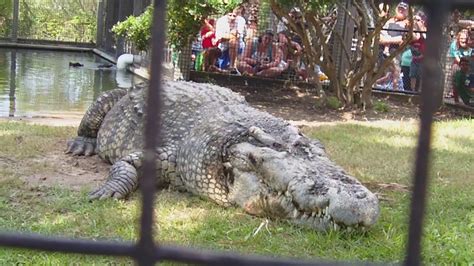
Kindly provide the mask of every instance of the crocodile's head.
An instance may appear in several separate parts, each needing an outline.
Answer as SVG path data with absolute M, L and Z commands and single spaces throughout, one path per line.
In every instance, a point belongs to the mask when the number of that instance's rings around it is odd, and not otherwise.
M 229 199 L 250 214 L 275 218 L 288 219 L 294 223 L 303 225 L 323 231 L 334 229 L 346 229 L 351 230 L 357 228 L 364 230 L 375 223 L 379 214 L 378 198 L 353 177 L 347 174 L 339 167 L 329 160 L 319 142 L 307 138 L 298 132 L 295 127 L 288 126 L 285 133 L 276 136 L 272 136 L 255 127 L 250 128 L 250 137 L 238 143 L 232 145 L 228 148 L 225 165 L 229 180 Z

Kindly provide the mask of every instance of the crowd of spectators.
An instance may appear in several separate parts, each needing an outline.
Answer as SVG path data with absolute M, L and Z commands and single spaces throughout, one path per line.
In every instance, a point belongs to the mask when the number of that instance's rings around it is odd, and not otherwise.
M 459 22 L 459 16 L 454 23 L 461 26 L 456 28 L 451 41 L 446 55 L 445 74 L 445 86 L 448 87 L 446 97 L 453 98 L 456 103 L 461 99 L 465 105 L 473 105 L 474 90 L 474 23 L 465 19 L 463 25 Z M 393 58 L 385 74 L 377 80 L 376 87 L 384 90 L 405 91 L 419 92 L 421 84 L 422 70 L 421 66 L 424 58 L 426 44 L 427 18 L 425 14 L 422 10 L 415 10 L 413 18 L 413 33 L 412 40 L 400 55 Z M 388 19 L 380 36 L 380 59 L 386 58 L 402 44 L 407 36 L 410 23 L 408 16 L 410 6 L 405 2 L 400 2 L 395 8 L 393 16 Z M 389 7 L 384 4 L 379 5 L 381 16 L 389 16 Z
M 216 19 L 204 19 L 200 34 L 200 39 L 202 50 L 199 59 L 194 66 L 196 70 L 240 75 L 303 80 L 307 80 L 308 74 L 302 61 L 303 46 L 300 38 L 288 30 L 288 22 L 283 18 L 278 24 L 275 31 L 268 29 L 259 33 L 258 15 L 253 14 L 249 15 L 241 6 Z M 422 10 L 413 10 L 413 31 L 410 42 L 398 56 L 394 57 L 384 75 L 376 81 L 375 87 L 386 90 L 417 92 L 421 89 L 422 66 L 426 45 L 427 17 Z M 464 103 L 471 104 L 469 98 L 474 87 L 474 26 L 467 24 L 456 31 L 447 53 L 445 85 L 449 88 L 447 97 L 453 97 L 457 103 L 461 94 Z M 380 59 L 385 59 L 403 44 L 411 25 L 408 16 L 410 7 L 407 2 L 399 2 L 392 11 L 386 4 L 379 4 L 380 16 L 390 16 L 380 35 Z M 303 16 L 298 8 L 292 8 L 288 15 L 297 21 Z M 321 77 L 326 77 L 319 69 L 312 69 Z M 460 86 L 460 80 L 465 77 L 464 86 Z M 460 93 L 465 87 L 467 93 Z M 296 24 L 304 27 L 304 22 Z
M 257 76 L 271 78 L 288 78 L 304 80 L 309 76 L 301 59 L 302 49 L 301 40 L 287 29 L 287 20 L 280 21 L 275 31 L 268 29 L 260 33 L 258 25 L 258 17 L 254 15 L 245 16 L 245 10 L 241 7 L 237 7 L 231 12 L 220 17 L 216 20 L 212 19 L 204 19 L 199 38 L 202 50 L 196 57 L 194 68 L 200 71 L 227 73 L 235 75 Z M 292 18 L 299 19 L 303 14 L 295 7 L 288 13 Z

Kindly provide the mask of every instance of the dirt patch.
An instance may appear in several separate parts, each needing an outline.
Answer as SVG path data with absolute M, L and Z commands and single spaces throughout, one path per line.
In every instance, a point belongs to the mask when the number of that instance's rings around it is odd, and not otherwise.
M 316 126 L 325 123 L 357 121 L 372 121 L 391 120 L 396 121 L 417 120 L 419 117 L 419 109 L 418 105 L 411 102 L 409 98 L 390 99 L 386 96 L 379 96 L 375 98 L 381 100 L 388 106 L 388 112 L 379 112 L 373 109 L 365 111 L 357 110 L 335 110 L 328 108 L 322 108 L 317 105 L 318 98 L 315 94 L 298 87 L 290 87 L 253 90 L 246 87 L 240 87 L 236 86 L 231 89 L 245 96 L 246 100 L 253 106 L 259 109 L 264 110 L 274 115 L 285 119 L 298 126 Z M 447 120 L 467 116 L 472 116 L 472 113 L 447 107 L 442 107 L 435 115 L 435 120 Z
M 37 158 L 22 162 L 10 160 L 9 166 L 24 170 L 19 172 L 35 172 L 32 174 L 22 174 L 20 178 L 32 186 L 60 187 L 78 191 L 86 188 L 91 189 L 97 187 L 105 181 L 107 176 L 110 165 L 102 160 L 96 155 L 87 157 L 85 156 L 73 156 L 64 153 L 66 145 L 66 139 L 58 142 L 49 152 Z
M 37 173 L 27 176 L 22 177 L 21 179 L 34 186 L 44 186 L 53 187 L 57 186 L 73 190 L 81 190 L 86 186 L 90 188 L 97 187 L 105 181 L 110 165 L 104 162 L 97 156 L 86 157 L 82 156 L 72 156 L 61 153 L 50 153 L 41 158 L 32 160 L 36 162 L 48 164 L 54 164 L 54 170 Z

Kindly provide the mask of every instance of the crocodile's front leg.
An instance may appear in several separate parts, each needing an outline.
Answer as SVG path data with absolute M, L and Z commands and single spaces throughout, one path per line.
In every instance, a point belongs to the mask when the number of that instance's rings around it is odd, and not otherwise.
M 115 162 L 110 169 L 107 181 L 101 187 L 90 193 L 89 197 L 91 200 L 98 199 L 103 199 L 112 197 L 117 198 L 124 198 L 136 189 L 138 185 L 138 175 L 143 163 L 143 152 L 136 151 L 126 156 Z M 156 170 L 157 178 L 156 183 L 160 188 L 165 187 L 170 184 L 179 189 L 184 185 L 176 178 L 176 163 L 175 148 L 171 146 L 161 147 L 156 149 L 157 156 L 156 161 Z
M 138 169 L 141 167 L 143 158 L 143 152 L 135 152 L 121 159 L 113 164 L 109 172 L 108 178 L 105 184 L 89 194 L 89 199 L 93 200 L 96 199 L 103 199 L 112 197 L 117 198 L 124 198 L 136 189 L 138 185 Z
M 105 92 L 97 98 L 97 99 L 89 108 L 81 121 L 78 131 L 78 137 L 68 141 L 66 153 L 71 153 L 74 155 L 85 155 L 87 156 L 95 154 L 96 140 L 97 134 L 104 118 L 106 115 L 112 108 L 128 91 L 121 89 L 116 89 Z

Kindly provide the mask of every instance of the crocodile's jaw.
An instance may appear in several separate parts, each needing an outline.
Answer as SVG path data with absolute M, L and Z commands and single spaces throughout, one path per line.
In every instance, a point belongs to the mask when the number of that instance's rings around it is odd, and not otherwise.
M 253 215 L 284 219 L 322 231 L 344 228 L 366 228 L 372 226 L 377 220 L 379 213 L 379 207 L 377 197 L 352 177 L 346 174 L 341 168 L 334 165 L 324 154 L 316 155 L 312 158 L 297 156 L 289 152 L 276 151 L 266 147 L 258 147 L 248 143 L 240 143 L 230 148 L 232 156 L 229 161 L 233 176 L 233 182 L 229 188 L 229 199 L 249 213 Z

